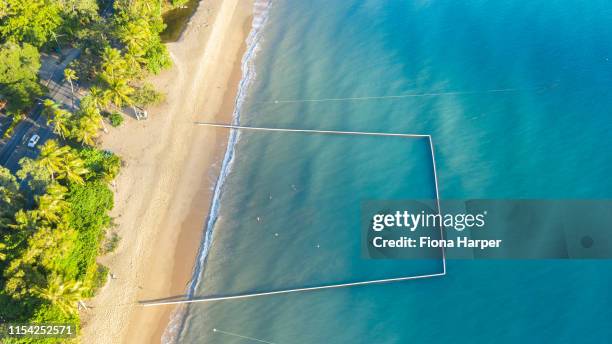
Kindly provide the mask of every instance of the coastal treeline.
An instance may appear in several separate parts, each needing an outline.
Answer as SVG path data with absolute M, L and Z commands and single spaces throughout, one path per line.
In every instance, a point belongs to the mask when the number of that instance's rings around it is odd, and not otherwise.
M 56 136 L 38 147 L 39 153 L 35 158 L 22 158 L 15 174 L 0 166 L 0 323 L 15 322 L 79 323 L 79 308 L 86 308 L 85 300 L 107 281 L 107 269 L 97 263 L 97 256 L 113 248 L 117 239 L 107 235 L 113 221 L 108 214 L 113 206 L 113 195 L 110 186 L 121 168 L 121 158 L 96 146 L 99 135 L 105 130 L 105 120 L 114 125 L 121 122 L 124 108 L 145 106 L 159 101 L 163 96 L 143 80 L 148 76 L 171 66 L 171 59 L 159 35 L 164 28 L 161 11 L 173 4 L 146 0 L 0 0 L 0 111 L 13 120 L 12 128 L 20 121 L 26 119 L 38 100 L 42 99 L 43 114 Z M 46 96 L 48 90 L 40 83 L 41 53 L 59 53 L 67 48 L 78 49 L 80 55 L 63 70 L 63 78 L 71 87 L 72 99 L 67 105 Z M 54 342 L 62 340 L 49 338 L 35 342 Z M 26 343 L 35 341 L 24 337 L 16 341 Z
M 171 59 L 159 36 L 164 28 L 162 17 L 162 3 L 158 1 L 134 0 L 97 1 L 93 0 L 0 0 L 0 92 L 6 112 L 10 114 L 22 112 L 31 107 L 33 100 L 43 94 L 43 86 L 37 83 L 37 74 L 40 67 L 40 51 L 58 51 L 67 47 L 80 48 L 80 56 L 68 69 L 67 79 L 76 80 L 89 87 L 89 97 L 102 109 L 108 110 L 129 105 L 144 106 L 158 100 L 160 95 L 155 92 L 151 86 L 142 81 L 150 73 L 157 73 L 171 65 Z

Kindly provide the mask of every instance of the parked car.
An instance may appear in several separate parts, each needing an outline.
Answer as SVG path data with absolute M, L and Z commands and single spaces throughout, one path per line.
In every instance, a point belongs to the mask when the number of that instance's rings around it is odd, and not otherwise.
M 32 147 L 31 148 L 35 147 L 39 140 L 40 140 L 40 136 L 34 133 L 28 142 L 28 147 Z

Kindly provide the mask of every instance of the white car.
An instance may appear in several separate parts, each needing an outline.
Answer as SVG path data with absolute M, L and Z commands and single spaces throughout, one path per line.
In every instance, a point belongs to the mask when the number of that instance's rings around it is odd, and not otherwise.
M 27 146 L 33 148 L 37 144 L 40 139 L 40 136 L 36 134 L 35 134 L 29 139 Z

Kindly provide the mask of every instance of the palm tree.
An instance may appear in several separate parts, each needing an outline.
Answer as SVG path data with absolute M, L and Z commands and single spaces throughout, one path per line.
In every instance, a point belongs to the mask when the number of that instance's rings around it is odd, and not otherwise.
M 105 89 L 101 98 L 114 104 L 118 108 L 132 103 L 130 97 L 134 92 L 134 88 L 129 85 L 128 80 L 130 73 L 128 70 L 126 60 L 117 49 L 111 48 L 105 48 L 103 53 L 102 72 L 98 75 L 105 85 Z
M 89 117 L 91 121 L 99 123 L 101 128 L 103 128 L 104 132 L 109 133 L 104 123 L 102 115 L 100 114 L 100 110 L 94 104 L 90 99 L 85 99 L 84 97 L 85 101 L 81 103 L 80 117 Z
M 89 95 L 88 95 L 81 100 L 81 104 L 89 102 L 90 103 L 97 108 L 101 110 L 102 109 L 106 108 L 107 105 L 109 100 L 105 98 L 105 94 L 102 89 L 96 86 L 92 86 L 89 91 Z
M 4 167 L 0 166 L 0 228 L 5 228 L 6 223 L 11 222 L 13 216 L 16 211 L 22 207 L 23 196 L 19 190 L 19 184 L 15 176 L 12 174 L 10 170 Z
M 38 232 L 40 228 L 38 221 L 38 215 L 33 211 L 21 209 L 16 212 L 14 216 L 15 220 L 14 223 L 8 225 L 8 228 L 13 229 L 15 234 L 11 236 L 11 242 L 8 246 L 9 250 L 20 245 L 30 238 L 32 234 Z
M 88 145 L 92 146 L 95 145 L 95 139 L 97 135 L 99 127 L 99 122 L 97 122 L 90 117 L 84 116 L 79 118 L 77 124 L 73 129 L 72 134 L 71 132 L 72 137 L 83 145 Z
M 129 84 L 128 86 L 127 80 L 121 79 L 112 79 L 107 82 L 108 87 L 105 91 L 105 95 L 117 108 L 121 108 L 124 105 L 131 105 L 132 101 L 130 97 L 133 94 L 134 90 Z
M 44 107 L 43 113 L 48 117 L 52 116 L 54 111 L 55 112 L 58 108 L 59 110 L 59 105 L 52 100 L 50 99 L 45 99 L 43 103 Z
M 19 232 L 30 233 L 36 231 L 37 227 L 36 218 L 32 212 L 24 210 L 25 209 L 20 209 L 15 215 L 15 222 L 8 227 L 15 230 Z
M 39 166 L 44 170 L 48 172 L 52 180 L 55 180 L 55 175 L 61 171 L 62 169 L 61 165 L 64 163 L 63 158 L 64 155 L 69 152 L 70 148 L 71 147 L 65 146 L 60 147 L 55 140 L 48 140 L 40 149 L 40 154 L 36 161 Z
M 72 105 L 74 108 L 74 88 L 73 81 L 79 80 L 74 69 L 66 68 L 64 70 L 64 78 L 69 82 L 71 89 L 72 97 L 71 99 Z
M 47 277 L 46 284 L 44 287 L 38 286 L 33 286 L 32 293 L 48 301 L 59 308 L 65 315 L 73 315 L 77 313 L 77 304 L 81 299 L 85 291 L 80 282 L 72 281 L 64 281 L 63 277 L 54 273 Z
M 125 72 L 125 62 L 122 57 L 120 51 L 114 48 L 106 47 L 103 52 L 102 57 L 102 65 L 103 73 L 100 74 L 103 79 L 109 78 L 114 79 L 121 75 Z
M 143 18 L 133 21 L 131 21 L 124 25 L 123 24 L 119 30 L 119 36 L 122 41 L 135 56 L 140 56 L 144 55 L 146 51 L 145 47 L 150 42 L 152 34 L 149 28 L 149 23 Z
M 65 214 L 68 208 L 68 204 L 64 199 L 67 192 L 67 188 L 59 184 L 54 182 L 47 187 L 45 194 L 36 197 L 38 205 L 38 209 L 36 211 L 36 216 L 49 222 L 55 223 L 59 223 L 63 214 Z
M 0 261 L 2 261 L 6 260 L 7 256 L 5 252 L 7 245 L 3 243 L 0 243 Z
M 69 111 L 60 108 L 58 104 L 53 101 L 47 98 L 44 102 L 45 109 L 44 112 L 47 118 L 47 125 L 53 126 L 53 132 L 59 135 L 64 139 L 70 132 L 69 126 L 72 115 Z
M 127 52 L 124 54 L 124 58 L 127 68 L 128 72 L 125 77 L 135 78 L 139 78 L 142 74 L 142 69 L 141 65 L 146 64 L 146 59 L 134 53 L 132 49 L 128 48 Z
M 62 179 L 66 178 L 70 183 L 84 184 L 82 176 L 90 171 L 85 167 L 84 161 L 75 154 L 72 151 L 64 155 L 63 164 L 60 165 L 60 174 L 58 174 L 58 179 Z

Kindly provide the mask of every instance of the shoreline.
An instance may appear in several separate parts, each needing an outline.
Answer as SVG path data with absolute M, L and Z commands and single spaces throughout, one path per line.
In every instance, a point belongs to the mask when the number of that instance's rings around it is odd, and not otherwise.
M 185 230 L 180 232 L 174 255 L 175 269 L 173 269 L 172 282 L 174 287 L 181 288 L 183 294 L 192 281 L 194 269 L 207 227 L 207 221 L 213 200 L 214 187 L 221 171 L 221 163 L 228 145 L 229 132 L 217 131 L 220 135 L 215 144 L 213 161 L 209 168 L 210 173 L 214 178 L 201 181 L 198 192 L 191 205 L 189 213 L 183 223 L 183 227 L 198 223 L 199 230 Z M 219 116 L 214 117 L 217 121 L 228 123 L 232 121 L 232 115 L 239 84 L 242 77 L 241 65 L 238 61 L 233 66 L 231 74 L 227 82 L 227 86 Z M 164 326 L 159 329 L 157 338 L 161 338 L 170 322 L 178 307 L 165 307 L 168 308 L 163 320 Z M 245 20 L 243 27 L 246 33 L 250 30 L 252 15 Z M 246 41 L 240 47 L 239 57 L 243 56 L 246 49 Z M 184 253 L 189 252 L 190 256 Z
M 160 342 L 175 307 L 143 308 L 135 304 L 139 300 L 185 294 L 191 280 L 194 266 L 206 226 L 214 186 L 220 171 L 221 162 L 225 153 L 229 132 L 199 128 L 192 124 L 196 119 L 230 123 L 241 76 L 241 61 L 246 49 L 246 38 L 251 28 L 253 1 L 219 0 L 200 3 L 179 40 L 167 45 L 174 62 L 173 68 L 149 79 L 160 90 L 167 94 L 167 102 L 149 110 L 150 118 L 146 121 L 128 120 L 123 126 L 104 137 L 103 147 L 119 154 L 127 163 L 117 178 L 115 219 L 118 234 L 123 238 L 116 252 L 98 259 L 117 277 L 108 282 L 88 304 L 93 308 L 83 314 L 84 326 L 81 338 L 88 343 L 126 342 L 131 343 Z

